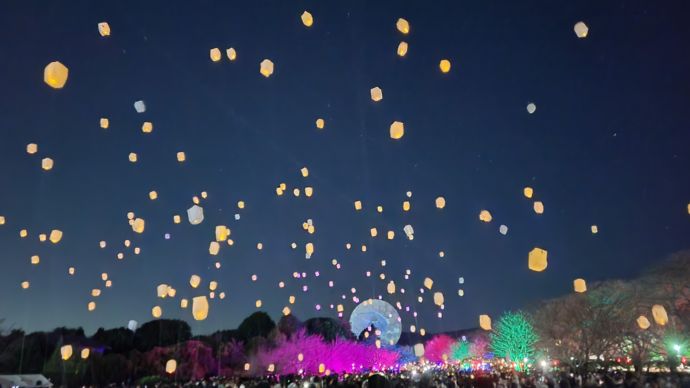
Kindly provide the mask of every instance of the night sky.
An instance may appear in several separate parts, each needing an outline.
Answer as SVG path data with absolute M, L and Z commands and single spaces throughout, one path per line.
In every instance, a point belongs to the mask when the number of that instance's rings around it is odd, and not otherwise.
M 412 323 L 431 332 L 477 326 L 477 315 L 528 307 L 539 300 L 572 292 L 572 280 L 581 277 L 590 282 L 637 276 L 672 252 L 690 247 L 690 127 L 690 26 L 687 22 L 690 4 L 683 1 L 496 1 L 335 1 L 274 1 L 142 1 L 2 2 L 0 10 L 0 213 L 7 220 L 0 228 L 0 314 L 5 329 L 45 330 L 58 326 L 82 326 L 86 331 L 152 320 L 151 307 L 161 305 L 164 318 L 185 318 L 196 334 L 235 327 L 263 301 L 262 309 L 278 320 L 290 294 L 297 297 L 291 311 L 299 318 L 337 315 L 328 305 L 344 303 L 346 318 L 355 306 L 350 289 L 362 300 L 379 295 L 412 308 L 402 313 L 404 330 Z M 208 320 L 194 321 L 189 310 L 179 308 L 179 299 L 207 294 L 212 279 L 228 297 L 212 299 Z M 54 90 L 43 82 L 43 67 L 57 59 L 70 69 L 65 88 Z M 427 275 L 446 296 L 442 320 L 428 290 L 421 305 L 416 299 Z M 527 269 L 527 253 L 536 246 L 549 250 L 549 268 L 540 274 Z M 223 244 L 219 256 L 208 255 L 216 224 L 230 227 L 234 246 Z M 186 220 L 186 210 L 204 190 L 205 222 L 194 227 Z M 144 234 L 134 233 L 126 220 L 129 210 L 147 221 Z M 56 228 L 65 232 L 60 243 L 39 242 L 38 235 Z M 157 299 L 155 287 L 163 282 L 177 289 L 176 298 Z M 388 126 L 395 120 L 405 123 L 405 137 L 391 140 Z M 275 72 L 268 79 L 259 74 L 259 64 L 265 57 L 275 62 Z M 589 26 L 589 36 L 579 40 L 572 28 L 580 20 Z M 314 187 L 313 198 L 293 197 L 292 188 Z M 398 17 L 410 21 L 410 34 L 404 35 L 395 28 Z M 299 19 L 304 9 L 313 13 L 314 25 L 307 29 Z M 382 87 L 384 100 L 373 103 L 368 91 L 375 86 Z M 113 34 L 101 38 L 96 25 L 108 21 Z M 485 224 L 477 218 L 482 208 L 491 211 L 494 221 Z M 452 61 L 451 71 L 444 75 L 437 66 L 443 57 Z M 203 284 L 195 290 L 187 283 L 191 274 L 201 275 Z M 208 56 L 211 48 L 221 48 L 223 60 L 213 63 Z M 139 115 L 132 106 L 137 99 L 146 101 L 147 111 Z M 406 57 L 395 55 L 401 40 L 410 43 Z M 44 156 L 56 161 L 51 172 L 40 169 Z M 415 238 L 410 242 L 402 231 L 406 223 L 414 226 Z M 317 232 L 310 236 L 301 225 L 312 218 Z M 314 242 L 315 254 L 306 261 L 304 243 Z M 533 200 L 544 201 L 544 215 L 533 212 Z M 441 211 L 434 206 L 435 197 L 444 196 L 448 204 Z M 140 129 L 144 121 L 153 122 L 154 132 L 145 135 Z M 386 294 L 388 280 L 395 280 L 399 293 Z M 521 195 L 524 186 L 535 188 L 532 201 Z M 101 272 L 108 272 L 113 287 L 104 289 Z M 38 154 L 26 154 L 27 143 L 38 143 Z M 231 46 L 238 52 L 232 63 L 224 53 Z M 289 189 L 279 197 L 275 189 L 283 181 Z M 100 117 L 110 118 L 110 128 L 99 128 Z M 188 161 L 177 163 L 176 152 L 185 151 Z M 323 131 L 314 127 L 316 118 L 326 119 Z M 307 279 L 293 279 L 292 272 L 307 272 Z M 497 231 L 502 223 L 510 227 L 506 237 Z M 403 213 L 402 201 L 409 200 L 413 209 Z M 138 163 L 129 163 L 128 153 L 137 152 Z M 30 265 L 31 255 L 40 255 L 40 265 Z M 102 296 L 90 297 L 91 288 L 101 288 Z M 531 101 L 538 107 L 532 115 L 525 108 Z M 370 238 L 369 228 L 378 227 L 379 237 Z M 354 211 L 355 200 L 363 201 L 364 210 Z M 96 311 L 86 311 L 90 300 L 97 302 Z M 159 192 L 157 201 L 147 198 L 150 190 Z M 305 165 L 311 174 L 305 179 L 299 172 Z M 32 283 L 27 291 L 19 286 L 24 279 Z M 173 224 L 174 213 L 182 216 L 182 224 Z M 384 236 L 389 229 L 397 233 L 391 241 Z M 18 237 L 24 227 L 30 236 Z

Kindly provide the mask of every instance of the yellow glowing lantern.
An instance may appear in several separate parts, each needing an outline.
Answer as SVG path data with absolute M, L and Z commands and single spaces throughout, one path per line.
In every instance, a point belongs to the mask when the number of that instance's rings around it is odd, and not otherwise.
M 657 304 L 652 306 L 652 315 L 654 319 L 655 322 L 659 325 L 663 326 L 667 324 L 668 322 L 668 315 L 664 306 Z
M 307 197 L 311 197 L 313 194 L 313 188 L 308 186 L 304 188 L 304 192 Z
M 317 128 L 319 129 L 323 129 L 325 125 L 325 123 L 324 119 L 320 118 L 318 119 L 317 119 L 315 123 Z
M 96 308 L 96 303 L 94 301 L 90 301 L 87 305 L 87 310 L 91 312 L 92 310 L 93 312 Z
M 24 238 L 28 236 L 28 231 L 25 229 L 21 229 L 23 230 L 20 230 L 19 234 L 21 238 Z
M 636 321 L 638 325 L 642 330 L 646 330 L 647 329 L 651 326 L 651 324 L 647 317 L 643 315 L 640 315 L 636 320 Z
M 404 201 L 402 207 L 403 211 L 409 211 L 411 207 L 411 205 L 409 201 Z
M 548 253 L 546 250 L 536 247 L 529 252 L 528 259 L 528 268 L 533 271 L 539 272 L 544 271 L 547 267 L 548 263 L 547 259 Z
M 588 34 L 588 27 L 584 22 L 580 21 L 574 25 L 574 33 L 575 31 L 577 37 L 580 38 L 586 38 Z
M 98 28 L 99 34 L 103 37 L 105 37 L 110 36 L 111 30 L 109 24 L 106 22 L 102 22 L 98 23 Z
M 219 253 L 220 245 L 218 242 L 214 241 L 211 241 L 209 245 L 209 254 L 213 255 L 217 255 Z
M 209 306 L 206 296 L 199 296 L 192 299 L 192 313 L 195 320 L 199 321 L 207 319 Z
M 442 292 L 435 292 L 433 296 L 434 303 L 438 306 L 440 306 L 444 304 L 444 296 Z
M 308 242 L 305 246 L 305 253 L 309 256 L 311 256 L 314 252 L 314 246 L 312 242 Z
M 84 359 L 88 359 L 90 355 L 90 349 L 88 348 L 83 348 L 81 352 L 81 358 Z
M 391 230 L 387 232 L 387 236 L 388 240 L 390 240 L 394 239 L 395 235 L 395 232 Z
M 91 294 L 93 297 L 97 297 L 101 295 L 101 290 L 99 289 L 92 289 Z
M 354 206 L 355 210 L 357 210 L 358 211 L 362 209 L 362 202 L 358 200 L 354 202 Z
M 262 302 L 259 298 L 259 300 L 256 300 L 255 303 L 255 307 L 257 308 L 261 308 L 262 304 Z
M 216 240 L 219 241 L 225 241 L 230 236 L 231 232 L 229 228 L 227 226 L 223 225 L 219 225 L 215 227 L 215 232 Z
M 298 362 L 302 362 L 304 358 L 303 354 L 301 353 L 299 353 L 297 357 L 298 361 Z
M 52 169 L 54 165 L 54 163 L 53 159 L 52 159 L 48 157 L 42 159 L 41 164 L 43 170 L 48 171 Z
M 60 348 L 61 358 L 65 361 L 70 359 L 73 353 L 73 350 L 72 345 L 65 345 Z
M 142 125 L 141 129 L 143 133 L 151 133 L 153 130 L 153 124 L 150 122 L 144 122 Z
M 152 316 L 155 318 L 160 318 L 162 315 L 162 308 L 159 306 L 154 306 L 152 309 Z
M 175 372 L 177 368 L 177 362 L 175 359 L 171 359 L 166 362 L 165 369 L 166 373 L 171 374 L 175 373 Z
M 387 285 L 387 292 L 390 294 L 394 294 L 396 290 L 396 288 L 395 284 L 391 279 Z
M 377 211 L 378 213 L 382 213 L 383 211 L 383 207 L 379 205 L 378 207 L 377 205 Z
M 53 88 L 58 89 L 63 88 L 67 81 L 69 72 L 68 68 L 64 65 L 58 61 L 55 61 L 50 63 L 45 67 L 44 72 L 44 82 Z
M 104 281 L 108 280 L 108 274 L 106 273 L 102 273 L 101 275 L 101 279 Z
M 245 207 L 245 202 L 243 201 L 238 201 L 237 203 L 237 207 L 240 209 L 244 209 Z
M 399 18 L 396 23 L 396 28 L 403 34 L 408 34 L 410 30 L 409 22 L 405 19 L 401 18 Z
M 258 242 L 256 248 L 257 246 L 257 250 L 262 250 L 263 248 L 263 244 L 260 242 Z
M 217 62 L 220 61 L 221 57 L 221 52 L 219 48 L 212 48 L 209 53 L 210 57 L 210 58 L 213 62 Z
M 324 373 L 325 371 L 325 364 L 321 363 L 320 365 L 319 363 L 319 369 L 318 367 L 319 373 Z
M 149 194 L 149 198 L 152 200 L 156 200 L 158 197 L 158 195 L 156 191 L 150 191 Z
M 112 280 L 107 280 L 105 283 L 105 287 L 108 288 L 110 288 L 112 285 Z
M 307 27 L 311 27 L 313 24 L 313 17 L 311 13 L 305 10 L 301 15 L 301 20 L 303 24 Z
M 178 215 L 174 215 L 173 217 L 173 221 L 175 224 L 179 224 L 181 221 L 181 217 Z
M 21 284 L 21 288 L 24 289 L 28 289 L 30 286 L 30 282 L 28 281 L 23 281 Z
M 169 286 L 165 284 L 161 284 L 157 286 L 157 296 L 160 298 L 165 298 L 167 295 Z
M 487 315 L 483 314 L 485 315 L 480 315 L 479 320 L 480 327 L 484 330 L 488 331 L 492 329 L 491 322 L 491 318 Z
M 235 49 L 231 47 L 226 50 L 226 54 L 229 60 L 232 61 L 236 60 L 237 57 L 237 53 Z
M 398 46 L 397 49 L 397 55 L 401 57 L 403 57 L 407 54 L 408 48 L 408 43 L 404 41 L 401 41 Z
M 250 363 L 245 363 L 244 365 L 244 369 L 245 371 L 249 371 L 251 367 Z
M 491 213 L 487 210 L 481 210 L 479 215 L 479 219 L 484 222 L 488 222 L 487 223 L 492 221 L 492 217 Z
M 136 163 L 138 159 L 138 157 L 136 153 L 132 152 L 128 154 L 128 160 L 132 163 Z
M 447 73 L 450 71 L 451 67 L 451 63 L 449 60 L 445 59 L 444 59 L 440 61 L 439 66 L 440 69 L 442 73 Z
M 574 291 L 578 293 L 583 293 L 587 291 L 586 281 L 581 278 L 579 278 L 574 280 L 573 284 L 574 288 Z
M 46 234 L 42 233 L 40 234 L 39 235 L 39 240 L 40 242 L 44 242 L 48 239 L 47 238 Z
M 263 76 L 267 78 L 271 76 L 273 74 L 274 70 L 274 65 L 272 61 L 268 59 L 264 59 L 260 64 L 260 72 Z
M 290 304 L 294 304 L 296 299 L 295 296 L 291 295 L 290 297 L 289 295 L 289 302 Z
M 186 309 L 188 306 L 188 300 L 185 298 L 184 298 L 180 300 L 180 307 L 184 309 Z
M 38 150 L 38 145 L 34 143 L 29 143 L 26 148 L 26 152 L 29 154 L 35 154 Z
M 425 287 L 428 289 L 432 289 L 434 283 L 432 279 L 428 277 L 426 277 L 423 282 L 424 287 Z
M 446 203 L 446 201 L 444 197 L 437 197 L 435 201 L 435 204 L 438 209 L 442 209 L 445 207 Z
M 397 121 L 395 121 L 391 124 L 390 129 L 390 136 L 391 138 L 396 140 L 401 139 L 404 135 L 404 123 Z
M 591 233 L 593 234 L 597 234 L 598 232 L 598 226 L 596 225 L 591 225 Z
M 300 169 L 300 171 L 302 176 L 304 177 L 308 177 L 309 173 L 309 171 L 307 167 L 306 166 Z
M 533 194 L 533 188 L 529 187 L 525 187 L 524 189 L 523 187 L 523 194 L 527 199 L 532 198 Z
M 32 257 L 31 255 L 30 261 L 32 265 L 36 265 L 40 263 L 40 257 L 37 255 L 33 255 Z
M 542 202 L 540 201 L 535 201 L 533 205 L 534 212 L 537 214 L 543 214 L 544 210 L 544 206 Z
M 141 218 L 135 218 L 137 219 L 133 220 L 132 227 L 133 231 L 137 233 L 143 233 L 145 229 L 145 220 Z
M 99 122 L 100 127 L 103 129 L 107 129 L 109 126 L 109 119 L 107 118 L 101 118 Z
M 291 314 L 291 310 L 290 309 L 288 306 L 285 306 L 282 310 L 282 314 L 285 316 L 287 316 Z
M 372 101 L 377 102 L 383 99 L 382 89 L 379 87 L 375 87 L 370 89 L 370 95 Z
M 218 285 L 217 281 L 211 281 L 209 284 L 209 289 L 210 291 L 214 291 L 216 290 Z
M 424 354 L 424 346 L 422 343 L 418 343 L 414 345 L 414 355 L 417 357 L 422 357 Z
M 74 275 L 75 273 L 75 269 L 74 267 L 70 267 L 68 270 L 68 274 L 70 275 Z
M 378 229 L 374 227 L 370 229 L 370 233 L 371 237 L 376 237 L 378 233 L 377 230 Z

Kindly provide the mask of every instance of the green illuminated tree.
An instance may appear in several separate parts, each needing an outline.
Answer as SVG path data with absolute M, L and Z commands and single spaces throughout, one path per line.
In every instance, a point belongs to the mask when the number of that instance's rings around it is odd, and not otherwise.
M 466 341 L 459 340 L 459 341 L 452 345 L 451 350 L 451 359 L 459 362 L 471 357 L 470 352 L 470 344 Z
M 495 326 L 494 332 L 490 334 L 491 342 L 491 348 L 497 357 L 503 357 L 515 363 L 518 370 L 523 369 L 529 361 L 533 361 L 535 347 L 538 337 L 532 325 L 526 315 L 521 312 L 508 312 L 501 317 Z

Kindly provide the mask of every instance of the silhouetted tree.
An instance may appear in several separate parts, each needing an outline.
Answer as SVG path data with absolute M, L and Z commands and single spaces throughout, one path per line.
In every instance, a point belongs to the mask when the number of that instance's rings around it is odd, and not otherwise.
M 191 329 L 187 322 L 179 320 L 174 320 L 161 319 L 142 324 L 136 331 L 135 336 L 135 345 L 138 350 L 143 351 L 149 350 L 156 346 L 168 346 L 189 340 L 191 337 Z
M 237 329 L 239 338 L 246 343 L 251 339 L 255 337 L 266 337 L 276 325 L 269 315 L 260 311 L 252 314 L 248 317 L 244 319 Z

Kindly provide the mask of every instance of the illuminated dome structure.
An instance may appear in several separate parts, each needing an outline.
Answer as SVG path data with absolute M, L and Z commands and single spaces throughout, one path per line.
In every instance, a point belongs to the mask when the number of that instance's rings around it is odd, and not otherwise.
M 351 331 L 358 337 L 364 330 L 371 326 L 375 327 L 380 333 L 381 343 L 387 345 L 393 345 L 397 343 L 401 335 L 401 331 L 402 327 L 400 317 L 395 308 L 390 304 L 382 300 L 374 299 L 369 299 L 359 304 L 352 312 L 350 318 Z

